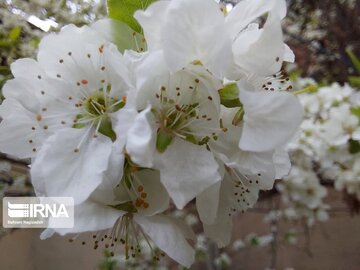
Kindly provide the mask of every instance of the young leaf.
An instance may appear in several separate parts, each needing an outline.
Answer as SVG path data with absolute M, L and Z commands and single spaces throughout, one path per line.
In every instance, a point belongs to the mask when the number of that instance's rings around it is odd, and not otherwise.
M 349 81 L 352 87 L 359 88 L 360 88 L 360 76 L 349 76 Z
M 356 154 L 360 152 L 360 143 L 359 141 L 351 140 L 349 142 L 349 148 L 348 148 L 350 153 L 352 154 Z
M 108 0 L 108 9 L 109 17 L 113 19 L 119 20 L 125 23 L 131 27 L 131 28 L 140 33 L 141 32 L 141 28 L 139 24 L 135 19 L 133 16 L 136 10 L 142 9 L 146 9 L 150 4 L 156 1 L 157 0 Z
M 350 50 L 352 49 L 346 49 L 346 52 L 350 58 L 353 64 L 357 71 L 358 72 L 360 73 L 360 61 L 358 57 Z
M 232 83 L 225 85 L 224 88 L 220 89 L 219 92 L 221 103 L 223 105 L 228 108 L 239 107 L 242 105 L 239 99 L 239 91 L 238 87 L 236 83 Z
M 13 42 L 17 41 L 20 36 L 21 32 L 21 28 L 19 26 L 15 26 L 17 27 L 12 28 L 9 34 L 9 37 L 12 42 Z
M 359 118 L 360 121 L 360 106 L 358 107 L 352 108 L 351 110 L 352 114 L 353 114 Z

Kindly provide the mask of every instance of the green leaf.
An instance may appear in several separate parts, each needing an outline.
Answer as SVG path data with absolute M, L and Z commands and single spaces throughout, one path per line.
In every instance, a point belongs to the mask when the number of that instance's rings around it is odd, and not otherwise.
M 141 31 L 141 27 L 138 22 L 137 22 L 133 16 L 135 12 L 136 11 L 140 9 L 145 9 L 152 3 L 156 1 L 157 0 L 109 0 L 107 1 L 108 5 L 108 9 L 109 17 L 123 22 L 130 26 L 132 29 L 140 33 Z
M 173 138 L 172 134 L 170 134 L 162 129 L 159 129 L 158 133 L 157 134 L 156 146 L 157 150 L 161 153 L 165 152 L 165 151 L 167 148 L 171 143 L 173 139 Z
M 354 107 L 356 108 L 351 108 L 351 110 L 352 114 L 353 114 L 359 118 L 359 122 L 360 120 L 360 107 Z
M 9 37 L 12 42 L 14 42 L 18 40 L 20 36 L 21 32 L 21 27 L 19 26 L 15 26 L 17 27 L 12 28 L 9 34 Z
M 0 74 L 4 76 L 9 76 L 11 73 L 11 71 L 9 67 L 7 66 L 0 66 Z
M 360 73 L 360 61 L 358 57 L 353 53 L 351 49 L 346 49 L 346 52 L 350 58 L 353 64 L 357 71 L 358 72 Z
M 126 50 L 132 50 L 140 52 L 145 51 L 147 48 L 145 40 L 143 36 L 135 31 L 131 28 L 125 23 L 118 20 L 112 19 L 104 19 L 98 21 L 92 25 L 94 29 L 103 34 L 106 39 L 117 45 L 119 51 L 122 53 Z
M 352 87 L 359 88 L 360 88 L 360 76 L 349 76 L 349 78 L 348 78 L 350 83 Z
M 349 142 L 349 147 L 348 149 L 351 154 L 356 154 L 360 152 L 360 142 L 358 141 L 352 140 L 352 138 Z
M 224 88 L 220 89 L 219 92 L 221 103 L 223 105 L 226 107 L 230 108 L 239 107 L 242 105 L 239 99 L 239 91 L 238 87 L 236 83 L 231 83 L 226 85 L 225 84 Z

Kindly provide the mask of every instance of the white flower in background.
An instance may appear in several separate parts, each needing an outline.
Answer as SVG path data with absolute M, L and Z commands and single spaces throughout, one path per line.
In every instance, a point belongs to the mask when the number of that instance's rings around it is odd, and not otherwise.
M 292 152 L 292 156 L 294 163 L 306 170 L 312 169 L 309 165 L 312 161 L 316 162 L 318 169 L 324 179 L 330 180 L 334 181 L 335 187 L 340 190 L 344 189 L 351 194 L 356 194 L 357 187 L 356 164 L 358 149 L 360 129 L 360 124 L 358 112 L 360 104 L 355 90 L 348 85 L 340 86 L 337 82 L 329 86 L 319 88 L 313 93 L 299 95 L 299 98 L 305 109 L 305 120 L 301 126 L 302 133 L 294 139 L 289 148 Z M 319 218 L 323 219 L 327 216 L 325 211 L 319 211 L 315 219 Z M 300 84 L 309 82 L 301 79 Z
M 349 194 L 352 194 L 356 196 L 359 201 L 360 201 L 360 159 L 358 154 L 355 158 L 355 162 L 354 162 L 353 166 L 345 170 L 339 170 L 337 174 L 337 179 L 335 183 L 335 187 L 337 190 L 341 190 L 345 189 Z
M 226 253 L 221 253 L 220 256 L 219 256 L 216 258 L 214 260 L 215 265 L 221 268 L 226 268 L 231 266 L 232 262 L 232 261 L 228 254 Z
M 246 247 L 246 244 L 240 239 L 238 239 L 234 241 L 232 246 L 235 251 L 239 251 Z
M 291 217 L 295 219 L 306 218 L 309 225 L 313 224 L 317 220 L 322 221 L 327 220 L 328 216 L 327 212 L 328 206 L 322 201 L 327 194 L 326 188 L 320 185 L 319 180 L 315 174 L 311 170 L 293 166 L 291 170 L 290 175 L 277 185 L 277 188 L 282 195 L 282 199 L 288 208 L 295 209 L 296 215 Z
M 112 190 L 96 190 L 87 201 L 75 206 L 75 224 L 73 228 L 69 229 L 47 229 L 41 234 L 43 239 L 50 237 L 55 233 L 62 235 L 69 234 L 76 234 L 84 232 L 94 232 L 93 239 L 94 249 L 106 247 L 112 254 L 120 248 L 123 248 L 125 255 L 125 259 L 134 258 L 141 256 L 143 252 L 148 252 L 141 247 L 141 240 L 146 240 L 146 249 L 150 249 L 151 256 L 155 262 L 165 255 L 164 252 L 170 257 L 179 263 L 189 268 L 194 260 L 194 250 L 189 244 L 186 239 L 194 239 L 195 236 L 190 228 L 183 222 L 179 220 L 165 215 L 161 213 L 167 209 L 169 204 L 169 198 L 166 191 L 160 182 L 158 172 L 146 169 L 140 169 L 137 171 L 132 168 L 124 175 L 124 179 L 114 192 L 114 198 L 111 202 L 108 197 Z
M 136 118 L 134 124 L 129 131 L 126 149 L 134 162 L 145 167 L 154 167 L 160 171 L 161 180 L 177 207 L 181 209 L 193 198 L 207 188 L 220 180 L 217 163 L 213 155 L 207 148 L 205 144 L 210 140 L 215 140 L 219 133 L 224 132 L 219 125 L 219 115 L 220 103 L 217 91 L 221 84 L 212 77 L 210 73 L 201 66 L 196 66 L 170 74 L 163 60 L 161 51 L 148 55 L 137 69 L 137 99 L 138 109 L 143 110 Z
M 350 139 L 356 140 L 360 140 L 360 122 L 358 117 L 351 112 L 351 108 L 349 104 L 344 104 L 340 106 L 329 109 L 329 119 L 322 125 L 320 130 L 322 138 L 331 146 L 335 146 L 347 144 Z
M 52 34 L 42 39 L 39 46 L 38 61 L 30 59 L 20 59 L 11 66 L 15 79 L 8 82 L 4 88 L 5 101 L 0 108 L 0 113 L 4 120 L 0 124 L 1 133 L 0 144 L 1 151 L 23 158 L 34 157 L 31 171 L 33 184 L 38 193 L 50 196 L 72 196 L 77 203 L 85 200 L 102 181 L 104 173 L 115 158 L 116 167 L 121 168 L 121 159 L 117 153 L 111 154 L 116 139 L 117 152 L 121 153 L 125 143 L 125 137 L 121 129 L 117 127 L 118 135 L 113 128 L 114 118 L 128 119 L 122 123 L 125 131 L 136 113 L 131 107 L 131 101 L 125 108 L 127 94 L 131 87 L 128 81 L 128 72 L 116 47 L 100 37 L 98 33 L 86 26 L 79 28 L 69 25 L 58 34 Z M 119 182 L 119 178 L 111 179 L 114 186 Z

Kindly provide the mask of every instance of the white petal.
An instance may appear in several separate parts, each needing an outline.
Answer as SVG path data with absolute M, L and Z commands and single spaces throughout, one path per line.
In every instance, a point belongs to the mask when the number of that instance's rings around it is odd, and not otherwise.
M 104 180 L 101 185 L 103 189 L 110 191 L 118 184 L 119 184 L 123 176 L 124 161 L 125 159 L 124 153 L 122 148 L 118 147 L 118 144 L 115 142 L 112 147 L 111 156 L 110 154 L 108 167 L 107 169 L 104 176 Z
M 46 196 L 73 197 L 76 205 L 87 199 L 95 188 L 100 185 L 103 179 L 103 174 L 107 169 L 111 152 L 112 144 L 111 140 L 104 136 L 100 135 L 96 138 L 91 137 L 87 140 L 83 142 L 79 152 L 74 151 L 78 146 L 81 139 L 84 135 L 84 130 L 70 129 L 63 129 L 52 136 L 46 141 L 32 166 L 31 171 L 32 181 L 34 186 L 45 184 Z
M 218 182 L 204 191 L 199 195 L 196 198 L 196 206 L 201 222 L 207 224 L 211 224 L 215 221 L 218 209 L 221 181 Z
M 124 214 L 123 212 L 115 209 L 89 200 L 84 202 L 80 205 L 76 205 L 74 209 L 74 228 L 58 228 L 52 229 L 56 232 L 61 235 L 77 233 L 89 232 L 94 231 L 99 231 L 111 228 L 115 224 L 116 220 Z M 52 235 L 45 234 L 41 236 L 46 239 Z
M 137 112 L 133 105 L 130 97 L 127 101 L 126 106 L 117 112 L 112 114 L 111 117 L 113 128 L 116 134 L 116 141 L 113 143 L 111 155 L 109 160 L 109 164 L 108 168 L 106 172 L 106 182 L 102 183 L 102 188 L 112 190 L 121 180 L 123 176 L 123 168 L 125 156 L 124 156 L 126 140 L 127 140 L 128 131 L 137 114 Z
M 172 143 L 163 154 L 157 154 L 156 159 L 156 167 L 160 170 L 161 176 L 161 180 L 175 204 L 181 210 L 187 203 L 209 187 L 219 181 L 221 177 L 218 171 L 218 165 L 212 153 L 210 152 L 204 147 L 197 145 L 191 143 L 175 137 Z
M 159 1 L 150 5 L 145 11 L 139 10 L 135 12 L 134 16 L 138 21 L 142 27 L 144 31 L 145 38 L 148 46 L 149 51 L 153 51 L 159 49 L 161 49 L 162 43 L 161 44 L 162 38 L 161 34 L 164 23 L 167 14 L 167 10 L 170 2 L 166 1 Z
M 355 141 L 356 140 L 360 141 L 360 127 L 358 128 L 353 132 L 352 137 Z
M 236 55 L 239 55 L 244 54 L 249 50 L 250 46 L 256 42 L 261 36 L 262 32 L 263 34 L 263 29 L 259 29 L 259 25 L 254 23 L 255 24 L 250 24 L 247 28 L 242 31 L 236 39 L 233 45 L 233 49 Z
M 284 43 L 284 58 L 283 60 L 287 62 L 294 63 L 295 61 L 295 55 L 294 53 L 288 45 Z
M 189 268 L 193 264 L 194 260 L 195 253 L 194 249 L 190 246 L 186 239 L 188 233 L 183 231 L 183 227 L 179 227 L 173 220 L 172 218 L 161 215 L 150 217 L 144 217 L 137 215 L 135 215 L 134 219 L 142 228 L 145 233 L 151 238 L 153 242 L 171 258 L 182 265 Z
M 239 151 L 237 157 L 236 162 L 232 162 L 227 165 L 234 169 L 235 169 L 247 178 L 249 183 L 246 185 L 254 187 L 258 189 L 262 189 L 266 190 L 272 188 L 276 177 L 275 171 L 275 167 L 273 163 L 273 152 L 253 152 Z
M 289 174 L 291 167 L 291 163 L 288 152 L 284 149 L 282 148 L 278 148 L 274 153 L 274 158 L 273 156 L 276 173 L 276 179 L 281 179 Z
M 215 241 L 220 248 L 223 247 L 227 246 L 230 242 L 232 233 L 232 219 L 227 217 L 223 217 L 225 218 L 219 218 L 212 224 L 203 224 L 204 226 L 204 234 L 212 240 Z
M 50 228 L 48 228 L 44 230 L 40 235 L 40 239 L 43 240 L 47 239 L 53 236 L 55 232 L 55 230 Z
M 250 89 L 246 82 L 242 81 L 239 83 L 240 93 L 240 99 L 244 106 L 245 113 L 244 118 L 244 125 L 242 135 L 239 143 L 239 147 L 244 150 L 249 151 L 263 152 L 272 150 L 287 142 L 296 131 L 301 123 L 303 115 L 302 107 L 296 97 L 290 93 L 282 92 L 253 92 L 243 89 Z
M 86 87 L 93 91 L 102 87 L 101 80 L 104 79 L 100 69 L 102 65 L 103 51 L 115 46 L 109 44 L 99 33 L 87 26 L 79 28 L 72 25 L 64 27 L 59 33 L 46 35 L 41 41 L 39 45 L 38 61 L 43 68 L 49 77 L 57 78 L 59 74 L 61 76 L 58 80 L 63 80 L 75 86 L 77 82 L 84 80 L 87 81 Z M 101 46 L 103 49 L 99 49 Z
M 34 91 L 41 92 L 37 89 L 41 88 L 33 79 L 25 78 L 17 78 L 12 80 L 7 81 L 3 88 L 3 94 L 6 99 L 11 98 L 16 99 L 22 106 L 28 110 L 34 112 L 39 110 L 40 104 L 39 100 L 36 95 L 37 93 Z
M 44 71 L 38 63 L 38 62 L 33 59 L 27 58 L 22 58 L 24 59 L 19 59 L 15 61 L 15 62 L 11 64 L 11 71 L 15 78 L 33 78 L 35 81 L 39 75 L 41 76 L 45 76 L 45 72 Z
M 240 42 L 235 41 L 233 47 L 235 62 L 239 67 L 248 71 L 249 72 L 253 72 L 263 76 L 268 76 L 274 74 L 279 71 L 282 65 L 284 54 L 283 36 L 279 17 L 275 15 L 271 14 L 268 18 L 265 24 L 262 32 L 260 38 L 250 46 L 246 53 L 243 53 L 243 47 Z
M 150 168 L 154 167 L 153 166 L 153 154 L 155 151 L 155 138 L 154 131 L 150 123 L 151 119 L 151 109 L 149 106 L 147 109 L 138 114 L 128 132 L 127 144 L 126 145 L 126 150 L 131 157 L 132 161 L 139 165 Z
M 136 70 L 136 85 L 137 91 L 136 95 L 137 108 L 140 110 L 145 109 L 148 104 L 155 100 L 155 95 L 159 89 L 163 84 L 164 76 L 168 80 L 170 72 L 165 63 L 164 56 L 162 51 L 157 51 L 152 53 L 148 54 L 144 57 L 142 62 L 137 66 Z
M 254 205 L 257 200 L 258 196 L 258 189 L 250 187 L 246 179 L 243 179 L 239 185 L 235 183 L 236 178 L 231 180 L 232 171 L 230 175 L 229 171 L 225 176 L 221 183 L 220 197 L 217 217 L 214 223 L 210 225 L 208 224 L 204 224 L 204 231 L 206 236 L 210 238 L 217 243 L 220 247 L 224 247 L 230 243 L 232 232 L 232 217 L 239 211 L 244 211 L 250 207 Z
M 217 76 L 222 76 L 232 56 L 230 37 L 225 26 L 225 19 L 217 4 L 213 1 L 203 0 L 180 0 L 178 1 L 172 1 L 167 11 L 167 18 L 162 31 L 164 55 L 170 69 L 174 72 L 179 70 L 196 60 L 200 60 L 204 66 Z
M 126 142 L 128 138 L 128 134 L 129 130 L 138 114 L 133 100 L 132 94 L 129 94 L 128 98 L 127 99 L 125 107 L 116 112 L 111 115 L 111 119 L 113 127 L 114 132 L 115 130 L 116 136 L 116 143 L 118 148 L 122 151 L 126 144 Z
M 14 99 L 10 98 L 5 100 L 1 106 L 1 115 L 4 119 L 0 122 L 0 151 L 17 157 L 21 159 L 33 157 L 37 154 L 46 138 L 46 131 L 40 126 L 38 121 L 36 121 L 36 115 L 26 109 Z
M 143 170 L 143 169 L 135 173 L 134 177 L 138 178 L 137 184 L 134 185 L 136 189 L 141 183 L 144 187 L 144 191 L 147 194 L 146 201 L 150 206 L 146 209 L 139 209 L 139 214 L 149 216 L 157 214 L 163 212 L 168 209 L 170 201 L 169 195 L 168 195 L 166 190 L 160 181 L 160 175 L 158 171 L 152 170 Z
M 244 0 L 237 3 L 237 4 L 226 17 L 226 25 L 230 28 L 231 32 L 233 38 L 250 23 L 254 21 L 255 19 L 268 12 L 272 10 L 272 12 L 276 12 L 281 20 L 286 14 L 286 4 L 284 0 L 269 0 L 265 1 L 261 0 Z

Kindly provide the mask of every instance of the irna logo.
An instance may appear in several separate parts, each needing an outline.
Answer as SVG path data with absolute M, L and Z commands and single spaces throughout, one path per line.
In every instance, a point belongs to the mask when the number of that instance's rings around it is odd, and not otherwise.
M 69 215 L 64 204 L 20 204 L 12 203 L 8 202 L 8 216 L 12 218 L 35 218 L 40 217 L 47 218 L 52 217 L 56 218 L 63 217 L 69 217 Z
M 3 200 L 3 226 L 6 228 L 72 228 L 74 223 L 74 202 L 73 198 L 65 197 L 5 197 Z

